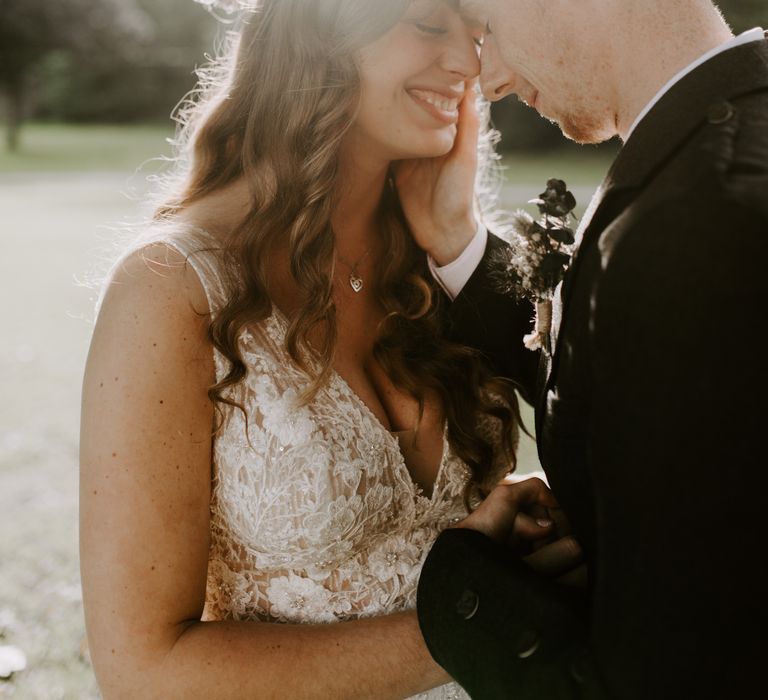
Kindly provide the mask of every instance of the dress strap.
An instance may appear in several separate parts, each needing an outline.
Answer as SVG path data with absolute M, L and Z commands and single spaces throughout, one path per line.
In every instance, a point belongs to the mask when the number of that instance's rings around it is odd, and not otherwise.
M 153 245 L 162 244 L 184 256 L 185 263 L 191 266 L 199 280 L 206 296 L 210 313 L 215 314 L 223 307 L 229 297 L 227 293 L 228 286 L 226 282 L 228 278 L 223 269 L 222 248 L 220 242 L 214 236 L 203 229 L 177 221 L 154 222 L 149 226 L 122 251 L 118 258 L 112 265 L 112 270 L 116 269 L 130 257 Z M 217 382 L 226 375 L 228 364 L 224 357 L 214 347 L 214 354 Z M 101 307 L 108 285 L 105 281 L 102 285 L 96 304 L 96 317 L 100 313 Z M 111 271 L 107 278 L 112 276 Z
M 150 235 L 147 243 L 164 243 L 181 254 L 196 273 L 205 292 L 211 313 L 215 314 L 222 308 L 228 298 L 227 289 L 227 276 L 223 268 L 222 249 L 221 243 L 211 234 L 201 228 L 186 224 L 160 224 Z

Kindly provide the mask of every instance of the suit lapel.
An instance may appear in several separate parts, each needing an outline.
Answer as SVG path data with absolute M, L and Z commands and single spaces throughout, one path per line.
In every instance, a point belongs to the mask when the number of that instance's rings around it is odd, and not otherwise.
M 579 224 L 576 234 L 576 247 L 570 268 L 571 269 L 578 264 L 578 256 L 581 242 L 595 215 L 604 201 L 605 193 L 602 184 L 590 202 Z M 564 305 L 563 300 L 572 278 L 570 271 L 561 284 L 556 288 L 553 299 L 553 320 L 550 338 L 550 347 L 554 350 L 557 346 Z
M 637 127 L 620 152 L 585 213 L 577 234 L 577 249 L 555 301 L 560 307 L 553 315 L 561 320 L 553 331 L 552 356 L 544 358 L 536 414 L 543 415 L 547 393 L 555 373 L 563 336 L 559 327 L 567 316 L 575 281 L 586 251 L 593 239 L 601 234 L 628 205 L 645 184 L 659 172 L 687 139 L 707 120 L 712 121 L 728 100 L 758 90 L 768 88 L 768 41 L 757 41 L 727 51 L 713 58 L 686 76 L 666 93 Z

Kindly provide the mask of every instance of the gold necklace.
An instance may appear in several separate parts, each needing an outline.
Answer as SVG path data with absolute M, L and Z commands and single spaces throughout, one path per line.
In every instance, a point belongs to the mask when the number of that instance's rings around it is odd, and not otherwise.
M 358 261 L 352 265 L 337 253 L 337 259 L 345 265 L 350 271 L 348 279 L 350 286 L 355 293 L 360 293 L 364 287 L 364 281 L 358 272 L 358 268 L 371 252 L 371 248 L 369 248 Z

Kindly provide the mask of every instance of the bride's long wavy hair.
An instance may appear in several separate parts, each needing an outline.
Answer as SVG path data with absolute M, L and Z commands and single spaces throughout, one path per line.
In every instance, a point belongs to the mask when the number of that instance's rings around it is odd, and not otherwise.
M 267 318 L 273 311 L 266 283 L 272 245 L 288 241 L 291 273 L 304 301 L 289 319 L 285 348 L 294 362 L 311 376 L 311 386 L 302 399 L 309 401 L 328 381 L 337 340 L 336 310 L 332 296 L 335 254 L 331 217 L 336 205 L 340 166 L 340 147 L 355 118 L 361 91 L 357 57 L 360 49 L 392 28 L 410 4 L 409 0 L 258 0 L 242 13 L 236 28 L 228 33 L 220 56 L 200 72 L 200 85 L 178 111 L 177 166 L 155 215 L 159 219 L 171 219 L 188 205 L 244 177 L 249 184 L 253 202 L 248 213 L 224 243 L 220 253 L 229 277 L 229 299 L 212 317 L 208 333 L 213 344 L 229 362 L 228 374 L 208 390 L 214 403 L 239 406 L 229 390 L 242 382 L 248 372 L 237 341 L 245 326 Z M 501 424 L 503 458 L 514 468 L 519 418 L 517 400 L 512 383 L 493 377 L 476 353 L 445 338 L 440 296 L 428 271 L 425 256 L 413 242 L 394 184 L 389 180 L 382 197 L 378 225 L 388 253 L 380 262 L 379 300 L 386 312 L 375 346 L 375 356 L 397 387 L 415 397 L 422 411 L 427 393 L 439 395 L 446 415 L 450 444 L 472 470 L 472 483 L 483 486 L 497 455 L 485 431 L 477 429 L 483 415 L 496 419 Z M 492 167 L 494 133 L 485 128 L 481 143 L 481 161 Z M 479 177 L 477 186 L 485 204 L 492 193 L 486 177 Z M 322 342 L 309 343 L 310 331 L 320 328 Z

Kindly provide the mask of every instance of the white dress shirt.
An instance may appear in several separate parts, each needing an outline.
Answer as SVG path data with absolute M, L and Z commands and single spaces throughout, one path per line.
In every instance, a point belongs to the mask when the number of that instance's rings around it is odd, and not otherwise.
M 475 236 L 458 258 L 445 266 L 438 267 L 432 258 L 428 257 L 429 268 L 433 276 L 450 298 L 455 299 L 466 284 L 484 257 L 488 236 L 487 228 L 479 223 Z
M 481 225 L 473 239 L 458 259 L 440 268 L 430 257 L 429 266 L 432 274 L 451 299 L 456 298 L 477 268 L 484 255 L 488 234 L 487 229 Z M 761 28 L 754 28 L 731 39 L 706 53 L 672 78 L 669 82 L 664 85 L 638 116 L 627 134 L 627 139 L 653 108 L 673 86 L 704 63 L 721 53 L 741 45 L 765 39 L 765 31 Z

